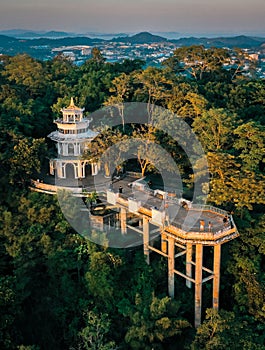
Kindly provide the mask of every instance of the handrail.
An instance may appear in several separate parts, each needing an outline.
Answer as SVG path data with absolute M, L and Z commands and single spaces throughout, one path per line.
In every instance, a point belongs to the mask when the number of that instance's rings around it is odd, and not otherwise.
M 222 209 L 217 208 L 211 205 L 197 204 L 192 204 L 192 209 L 196 209 L 201 210 L 201 209 L 215 212 L 225 216 L 230 214 L 228 212 Z

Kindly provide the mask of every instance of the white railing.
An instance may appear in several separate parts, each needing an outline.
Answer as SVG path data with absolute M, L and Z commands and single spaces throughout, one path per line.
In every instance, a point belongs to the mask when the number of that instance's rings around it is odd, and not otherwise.
M 126 175 L 127 175 L 134 178 L 138 178 L 138 179 L 142 177 L 141 173 L 138 172 L 126 171 Z
M 210 205 L 196 204 L 192 204 L 192 209 L 199 210 L 210 211 L 215 212 L 219 214 L 225 216 L 230 214 L 226 211 L 215 207 Z

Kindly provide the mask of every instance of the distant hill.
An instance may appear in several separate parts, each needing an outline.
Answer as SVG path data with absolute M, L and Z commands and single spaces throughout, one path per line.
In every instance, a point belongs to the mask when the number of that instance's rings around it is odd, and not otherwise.
M 163 37 L 156 35 L 154 35 L 148 32 L 142 32 L 132 36 L 126 37 L 120 37 L 112 39 L 112 41 L 119 42 L 125 42 L 133 44 L 143 44 L 148 43 L 146 44 L 153 43 L 163 42 L 167 41 L 167 39 Z
M 27 43 L 32 46 L 47 45 L 52 48 L 54 48 L 60 46 L 65 46 L 86 45 L 92 45 L 98 43 L 105 42 L 105 40 L 96 38 L 92 39 L 87 37 L 69 37 L 65 38 L 58 38 L 54 39 L 46 38 L 41 38 L 37 39 L 27 40 Z
M 31 39 L 27 38 L 20 39 L 3 35 L 0 35 L 0 53 L 9 55 L 13 56 L 13 55 L 26 53 L 33 57 L 41 60 L 51 56 L 51 50 L 54 48 L 64 46 L 75 46 L 80 45 L 91 46 L 99 44 L 105 41 L 102 39 L 93 39 L 85 37 L 79 37 L 57 38 L 53 39 L 49 38 L 37 38 Z
M 0 46 L 3 47 L 10 44 L 14 43 L 18 43 L 19 41 L 18 39 L 4 35 L 0 35 Z
M 206 38 L 207 37 L 199 38 L 193 37 L 187 38 L 183 38 L 175 40 L 169 40 L 172 42 L 180 46 L 200 45 L 204 45 L 206 47 L 211 47 L 209 46 L 218 47 L 227 47 L 232 48 L 236 47 L 241 48 L 251 48 L 258 47 L 262 44 L 261 43 L 265 42 L 265 38 L 258 38 L 241 35 L 241 36 L 228 37 Z
M 0 34 L 5 35 L 12 37 L 19 38 L 53 38 L 70 37 L 77 36 L 77 34 L 67 32 L 59 31 L 47 31 L 49 32 L 42 31 L 32 31 L 20 29 L 16 29 L 12 30 L 6 30 L 0 31 Z
M 42 59 L 50 59 L 53 55 L 51 51 L 54 48 L 64 46 L 75 46 L 80 45 L 91 46 L 95 46 L 106 43 L 112 42 L 116 42 L 136 44 L 147 44 L 163 42 L 174 43 L 178 46 L 204 45 L 206 47 L 250 48 L 257 49 L 264 51 L 265 43 L 265 38 L 245 36 L 245 35 L 230 37 L 218 37 L 214 38 L 200 37 L 202 38 L 192 37 L 176 39 L 170 40 L 158 35 L 154 35 L 147 32 L 143 32 L 127 37 L 118 37 L 113 39 L 93 38 L 85 36 L 65 37 L 66 32 L 51 31 L 46 33 L 52 37 L 34 37 L 35 34 L 42 35 L 40 34 L 31 32 L 27 33 L 34 38 L 17 38 L 0 34 L 0 53 L 10 55 L 15 55 L 21 53 L 26 53 L 35 58 Z M 21 30 L 16 30 L 17 35 L 21 35 Z

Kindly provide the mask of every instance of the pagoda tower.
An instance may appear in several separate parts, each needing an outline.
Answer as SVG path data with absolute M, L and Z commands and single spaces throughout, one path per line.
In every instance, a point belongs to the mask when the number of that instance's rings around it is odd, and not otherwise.
M 75 179 L 86 178 L 86 165 L 89 164 L 89 160 L 82 159 L 82 156 L 88 145 L 97 135 L 97 133 L 88 128 L 92 119 L 88 119 L 83 116 L 84 108 L 80 108 L 75 106 L 73 98 L 72 98 L 69 106 L 61 109 L 62 117 L 54 121 L 57 125 L 57 130 L 49 134 L 48 137 L 56 143 L 58 154 L 58 158 L 50 160 L 50 174 L 55 175 L 56 174 L 59 179 L 67 179 L 71 173 Z M 91 163 L 91 175 L 96 175 L 98 172 L 98 165 L 94 163 Z M 71 167 L 73 171 L 69 171 Z M 68 168 L 68 175 L 67 172 L 67 167 Z

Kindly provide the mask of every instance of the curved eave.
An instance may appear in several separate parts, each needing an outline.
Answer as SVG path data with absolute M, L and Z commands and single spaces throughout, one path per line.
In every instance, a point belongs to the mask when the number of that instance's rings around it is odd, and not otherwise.
M 70 136 L 66 136 L 63 134 L 61 134 L 57 131 L 51 132 L 48 136 L 50 139 L 56 142 L 91 142 L 97 135 L 97 133 L 90 131 L 86 133 L 82 134 L 74 134 Z

